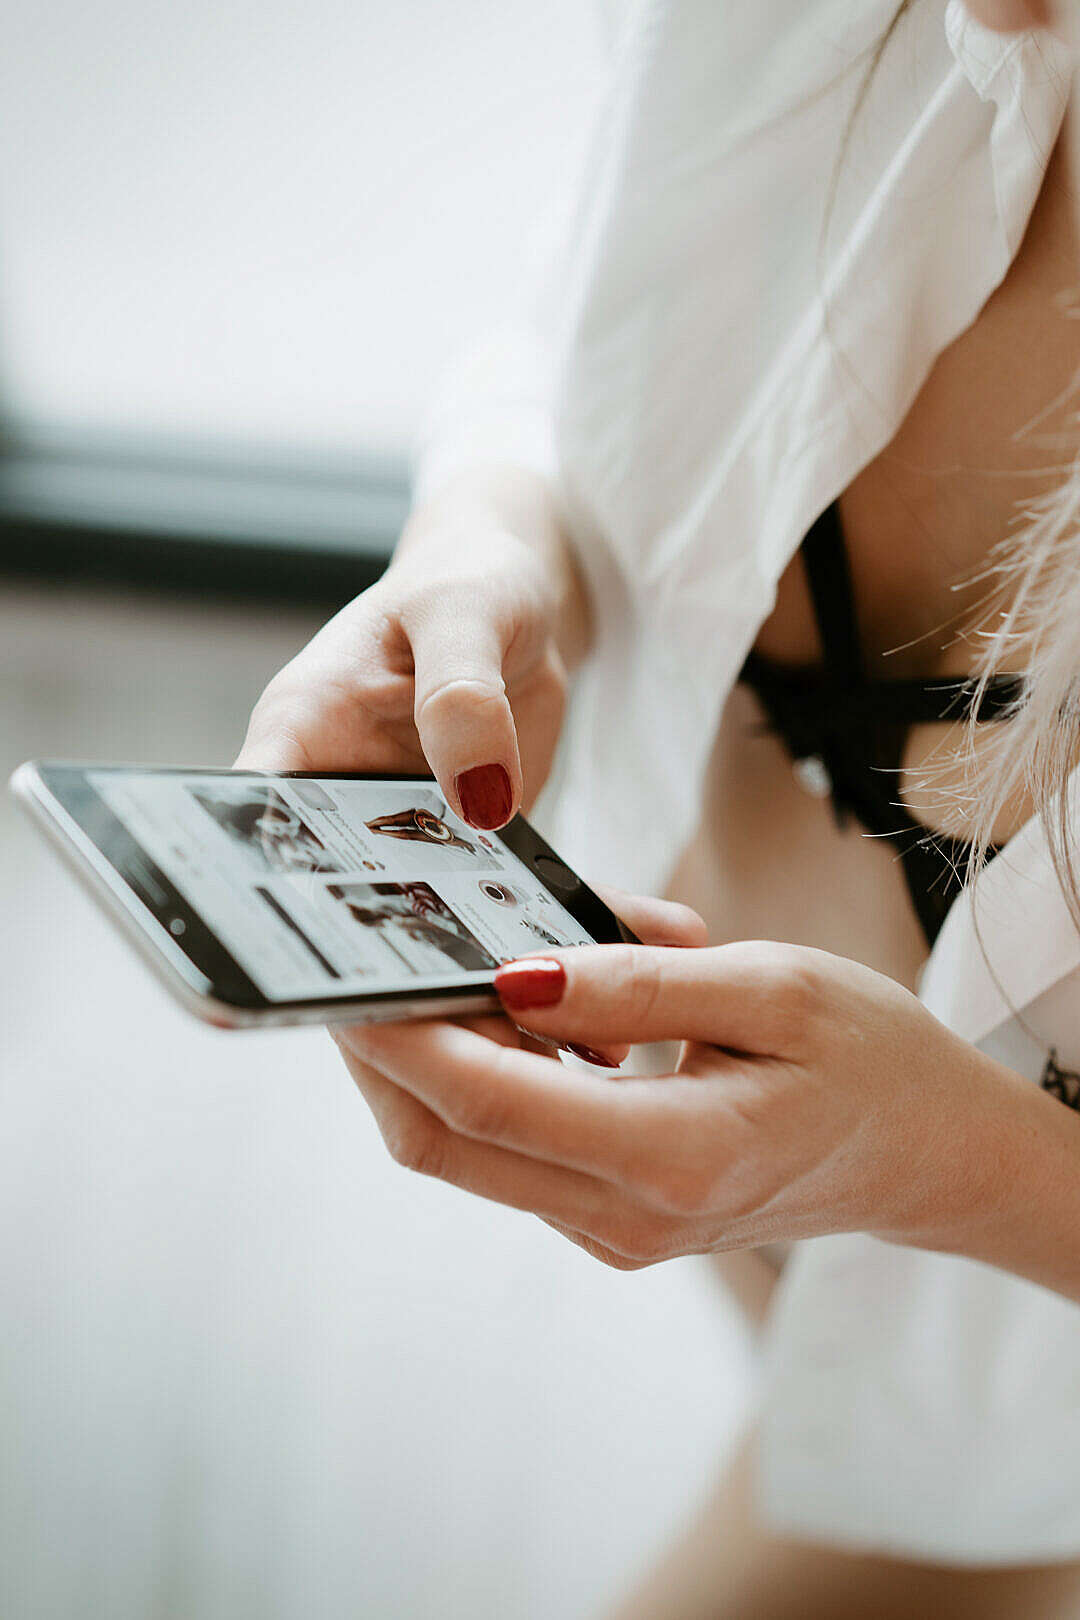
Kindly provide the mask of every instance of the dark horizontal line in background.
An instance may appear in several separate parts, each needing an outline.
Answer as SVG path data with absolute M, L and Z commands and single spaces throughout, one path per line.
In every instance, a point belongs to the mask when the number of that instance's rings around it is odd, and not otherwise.
M 376 580 L 384 568 L 408 509 L 408 478 L 403 464 L 382 461 L 286 460 L 280 457 L 232 459 L 224 452 L 70 439 L 63 442 L 0 443 L 0 575 L 82 585 L 126 586 L 255 601 L 336 607 Z

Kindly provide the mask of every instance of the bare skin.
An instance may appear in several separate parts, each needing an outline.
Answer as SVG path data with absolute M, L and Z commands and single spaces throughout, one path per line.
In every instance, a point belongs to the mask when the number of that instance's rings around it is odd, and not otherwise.
M 977 593 L 958 598 L 954 584 L 980 567 L 992 539 L 1006 533 L 1017 502 L 1039 487 L 1047 455 L 1018 434 L 1070 385 L 1080 366 L 1080 334 L 1053 301 L 1074 284 L 1078 242 L 1075 171 L 1064 139 L 1055 154 L 1024 244 L 1006 280 L 968 331 L 941 357 L 895 439 L 859 476 L 840 501 L 865 646 L 881 676 L 965 674 L 973 665 L 972 641 L 958 632 L 957 609 L 977 606 Z M 829 803 L 811 797 L 797 784 L 782 744 L 759 729 L 760 712 L 752 694 L 739 687 L 730 699 L 712 758 L 708 792 L 698 832 L 674 877 L 669 893 L 702 912 L 716 941 L 752 935 L 812 945 L 853 957 L 912 987 L 926 953 L 893 850 L 854 827 L 837 828 Z M 755 1519 L 749 1449 L 637 1593 L 613 1612 L 610 1620 L 829 1620 L 922 1613 L 976 1620 L 1022 1615 L 1027 1620 L 1069 1620 L 1080 1615 L 1080 1564 L 1051 1569 L 961 1571 L 847 1554 L 774 1537 Z M 796 558 L 781 579 L 776 606 L 758 636 L 758 649 L 783 662 L 813 662 L 821 653 L 801 563 Z M 716 1262 L 753 1319 L 762 1321 L 777 1276 L 775 1257 L 743 1253 Z M 949 744 L 948 727 L 918 727 L 908 740 L 909 806 L 920 820 L 936 820 L 917 784 L 923 764 Z M 1017 805 L 995 834 L 1003 839 L 1026 819 L 1030 807 Z M 1040 432 L 1061 430 L 1066 412 L 1042 420 Z

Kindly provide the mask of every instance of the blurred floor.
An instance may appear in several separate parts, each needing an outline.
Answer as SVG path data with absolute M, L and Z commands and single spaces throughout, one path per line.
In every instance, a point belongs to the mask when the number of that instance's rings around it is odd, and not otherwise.
M 624 1275 L 604 1270 L 531 1218 L 483 1204 L 394 1167 L 321 1031 L 221 1035 L 175 1009 L 7 800 L 0 804 L 0 1042 L 3 1094 L 0 1104 L 0 1613 L 8 1620 L 486 1620 L 586 1620 L 660 1543 L 710 1480 L 745 1408 L 751 1383 L 748 1348 L 732 1310 L 698 1261 Z M 306 639 L 314 624 L 300 616 L 28 590 L 0 591 L 0 772 L 30 755 L 227 765 L 262 681 Z

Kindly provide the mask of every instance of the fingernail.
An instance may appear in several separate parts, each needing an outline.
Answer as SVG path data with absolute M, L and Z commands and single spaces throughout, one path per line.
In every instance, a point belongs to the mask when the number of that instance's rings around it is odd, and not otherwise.
M 584 1044 L 570 1042 L 565 1044 L 564 1049 L 580 1059 L 593 1065 L 611 1069 L 618 1069 L 620 1065 L 604 1054 Z
M 512 789 L 509 776 L 503 765 L 489 764 L 473 768 L 458 775 L 454 783 L 464 819 L 474 827 L 492 831 L 501 826 L 509 819 L 512 805 Z
M 561 998 L 565 989 L 566 975 L 562 963 L 556 960 L 528 958 L 506 964 L 499 968 L 494 977 L 494 986 L 504 1004 L 510 1009 L 517 1010 L 555 1005 Z

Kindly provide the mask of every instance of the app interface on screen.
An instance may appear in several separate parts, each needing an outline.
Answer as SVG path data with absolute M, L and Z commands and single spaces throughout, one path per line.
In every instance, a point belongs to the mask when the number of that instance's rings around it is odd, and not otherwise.
M 477 833 L 452 812 L 435 784 L 367 781 L 266 779 L 259 776 L 89 772 L 86 779 L 118 819 L 201 916 L 268 999 L 285 1000 L 436 986 L 443 980 L 482 982 L 500 962 L 544 948 L 590 942 L 590 936 L 494 834 Z

